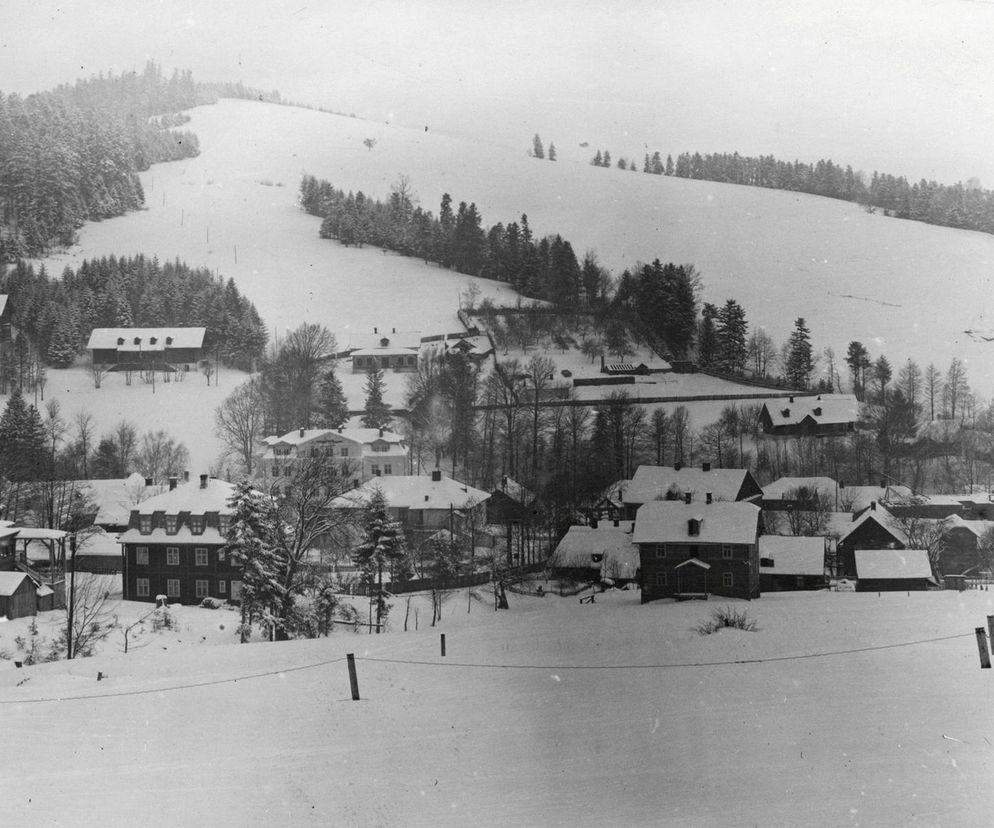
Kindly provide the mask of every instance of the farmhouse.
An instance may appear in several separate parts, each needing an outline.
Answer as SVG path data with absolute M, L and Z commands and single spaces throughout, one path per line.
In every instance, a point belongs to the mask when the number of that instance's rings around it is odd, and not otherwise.
M 637 580 L 640 564 L 638 547 L 633 543 L 633 526 L 631 522 L 624 522 L 619 525 L 571 526 L 554 551 L 548 563 L 554 577 L 566 577 L 578 580 L 609 580 L 613 582 L 629 582 Z
M 859 404 L 854 394 L 822 394 L 815 396 L 793 396 L 773 402 L 764 403 L 759 416 L 759 423 L 764 434 L 775 437 L 830 436 L 845 434 L 854 430 L 859 417 Z
M 307 458 L 323 458 L 340 465 L 344 474 L 358 485 L 375 477 L 403 475 L 408 473 L 410 452 L 403 436 L 383 429 L 342 427 L 337 429 L 299 429 L 280 436 L 269 436 L 262 441 L 267 447 L 261 458 L 261 469 L 266 476 L 275 479 L 292 474 L 296 464 Z
M 759 537 L 760 577 L 760 587 L 763 592 L 772 591 L 822 589 L 828 586 L 826 571 L 826 539 L 822 537 L 805 537 L 764 535 Z
M 87 346 L 94 364 L 106 365 L 113 371 L 157 370 L 171 372 L 179 370 L 188 370 L 201 359 L 206 327 L 189 327 L 185 328 L 96 328 L 92 331 Z
M 224 549 L 232 511 L 228 503 L 235 489 L 233 484 L 210 478 L 204 473 L 198 483 L 184 483 L 144 501 L 132 509 L 127 530 L 118 539 L 123 548 L 123 595 L 126 600 L 154 601 L 157 594 L 164 594 L 175 603 L 196 604 L 207 596 L 237 600 L 241 589 L 241 566 Z
M 372 334 L 351 334 L 347 348 L 337 354 L 338 358 L 351 361 L 353 373 L 362 373 L 378 368 L 384 371 L 405 372 L 416 372 L 421 344 L 421 332 L 398 332 L 395 328 L 389 333 L 380 333 L 375 327 Z
M 922 549 L 862 549 L 855 553 L 857 576 L 856 591 L 897 591 L 924 590 L 937 585 L 933 577 L 927 551 Z
M 760 510 L 755 504 L 743 502 L 694 502 L 689 495 L 684 501 L 652 501 L 639 508 L 632 539 L 639 546 L 643 603 L 665 597 L 706 597 L 711 594 L 750 599 L 760 596 L 758 539 Z
M 625 519 L 632 520 L 643 504 L 659 500 L 683 500 L 688 493 L 695 502 L 703 502 L 708 499 L 727 502 L 742 501 L 759 502 L 762 497 L 762 489 L 748 470 L 738 469 L 712 468 L 711 463 L 704 463 L 699 467 L 686 467 L 679 464 L 673 467 L 643 465 L 639 467 L 631 482 L 622 493 Z

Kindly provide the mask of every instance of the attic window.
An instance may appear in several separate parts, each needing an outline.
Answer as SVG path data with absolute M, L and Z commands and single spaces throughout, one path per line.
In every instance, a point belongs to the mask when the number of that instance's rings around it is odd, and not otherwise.
M 124 345 L 126 340 L 122 337 L 118 337 L 117 342 L 118 346 Z
M 150 344 L 155 345 L 157 342 L 157 337 L 150 337 L 149 340 Z
M 789 408 L 785 408 L 781 410 L 782 417 L 786 418 L 790 416 L 790 410 Z
M 819 405 L 819 407 L 815 407 L 813 410 L 813 414 L 816 416 L 821 416 L 822 414 L 822 409 Z
M 688 520 L 688 535 L 693 536 L 699 536 L 700 532 L 701 520 L 696 518 L 692 518 Z
M 380 344 L 383 348 L 388 346 L 390 342 L 389 338 L 384 337 L 380 340 Z
M 166 345 L 172 345 L 173 343 L 173 337 L 171 336 L 167 336 L 166 339 Z

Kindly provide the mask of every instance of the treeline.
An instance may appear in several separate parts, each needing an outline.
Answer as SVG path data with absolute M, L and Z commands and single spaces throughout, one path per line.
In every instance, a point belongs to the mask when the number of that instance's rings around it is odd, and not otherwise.
M 617 284 L 591 251 L 579 262 L 570 242 L 558 234 L 535 239 L 525 214 L 518 220 L 485 228 L 475 203 L 460 202 L 455 211 L 449 193 L 442 196 L 438 215 L 414 205 L 415 197 L 406 178 L 393 185 L 388 201 L 375 200 L 360 192 L 348 193 L 310 175 L 303 176 L 300 189 L 300 203 L 304 210 L 323 219 L 319 235 L 347 245 L 373 245 L 475 276 L 508 283 L 521 295 L 554 303 L 564 309 L 576 308 L 593 309 L 623 317 L 626 323 L 636 325 L 654 347 L 677 357 L 687 354 L 693 346 L 696 328 L 697 302 L 700 280 L 692 267 L 655 262 L 626 271 Z
M 76 270 L 66 267 L 60 278 L 50 278 L 43 264 L 38 270 L 21 260 L 9 270 L 2 282 L 2 291 L 10 296 L 14 326 L 46 363 L 58 368 L 69 366 L 84 347 L 94 327 L 206 327 L 205 350 L 219 353 L 225 364 L 248 370 L 264 353 L 268 332 L 253 304 L 239 292 L 232 279 L 226 281 L 205 268 L 192 268 L 178 261 L 161 264 L 140 254 L 133 257 L 109 257 L 84 261 Z M 14 355 L 20 349 L 15 340 Z
M 152 117 L 195 105 L 197 90 L 189 73 L 175 73 L 166 80 L 156 64 L 149 62 L 142 73 L 100 76 L 25 97 L 0 94 L 0 241 L 0 263 L 12 262 L 21 257 L 43 255 L 54 245 L 72 244 L 77 229 L 86 221 L 117 216 L 140 207 L 145 200 L 138 173 L 157 162 L 193 156 L 199 152 L 194 134 L 174 131 Z
M 811 163 L 782 161 L 771 155 L 754 157 L 743 156 L 738 153 L 680 153 L 675 160 L 669 154 L 664 162 L 659 151 L 645 155 L 641 171 L 647 173 L 800 192 L 858 203 L 871 210 L 881 209 L 887 215 L 943 226 L 994 233 L 994 191 L 983 189 L 975 179 L 950 185 L 924 179 L 911 184 L 906 177 L 874 172 L 868 181 L 863 172 L 824 159 Z M 612 167 L 610 152 L 598 150 L 590 162 L 592 166 Z M 636 159 L 617 159 L 617 168 L 637 170 Z

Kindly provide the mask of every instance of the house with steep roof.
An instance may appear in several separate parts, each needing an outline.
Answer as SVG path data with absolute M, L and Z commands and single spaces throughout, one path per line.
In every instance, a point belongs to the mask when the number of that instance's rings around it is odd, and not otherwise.
M 123 547 L 123 597 L 128 600 L 153 602 L 160 593 L 174 603 L 197 604 L 207 597 L 236 601 L 240 594 L 242 579 L 240 563 L 224 550 L 233 510 L 229 503 L 235 489 L 235 485 L 202 474 L 198 482 L 179 484 L 167 491 L 143 501 L 132 509 L 127 530 L 119 536 L 118 541 Z
M 378 368 L 384 371 L 404 372 L 408 373 L 417 371 L 422 338 L 420 331 L 397 331 L 395 327 L 388 333 L 381 333 L 375 327 L 372 334 L 350 333 L 345 348 L 336 355 L 340 359 L 345 359 L 351 362 L 353 373 L 363 373 Z
M 264 475 L 274 480 L 292 475 L 295 465 L 305 460 L 320 458 L 339 464 L 345 474 L 358 485 L 375 477 L 405 475 L 409 472 L 410 450 L 403 435 L 382 429 L 341 427 L 337 429 L 298 429 L 279 436 L 269 436 L 262 441 L 266 447 L 261 457 L 260 468 Z
M 632 539 L 639 547 L 643 603 L 665 597 L 683 598 L 706 597 L 711 594 L 749 599 L 760 596 L 760 573 L 758 543 L 760 524 L 760 508 L 750 502 L 695 501 L 689 495 L 684 501 L 648 501 L 637 512 Z
M 95 328 L 91 333 L 87 346 L 94 364 L 107 365 L 111 371 L 128 371 L 151 370 L 173 372 L 180 370 L 190 370 L 201 360 L 206 327 L 164 327 L 160 328 Z
M 779 511 L 809 507 L 815 498 L 823 505 L 833 511 L 837 511 L 839 506 L 839 487 L 836 481 L 829 477 L 782 477 L 762 488 L 762 500 L 764 509 Z
M 629 521 L 619 525 L 571 526 L 554 551 L 548 562 L 553 577 L 566 577 L 583 581 L 610 581 L 616 583 L 634 582 L 638 577 L 640 564 L 639 550 L 632 540 L 633 523 Z
M 11 620 L 37 614 L 37 605 L 36 586 L 30 577 L 22 571 L 1 571 L 0 576 L 0 618 Z
M 660 500 L 683 500 L 688 493 L 695 502 L 704 502 L 709 499 L 728 502 L 745 501 L 758 503 L 762 497 L 762 489 L 751 473 L 744 469 L 715 468 L 706 462 L 697 468 L 679 464 L 673 467 L 644 465 L 639 467 L 622 495 L 624 506 L 624 519 L 633 520 L 643 504 Z
M 864 592 L 925 590 L 938 585 L 934 579 L 927 550 L 921 549 L 862 549 L 855 552 L 855 561 L 857 582 L 856 591 Z
M 759 426 L 765 435 L 774 437 L 827 436 L 839 436 L 855 430 L 859 417 L 859 403 L 853 394 L 820 394 L 815 396 L 804 396 L 796 395 L 764 403 L 759 415 Z
M 829 585 L 826 570 L 826 538 L 772 535 L 761 535 L 758 540 L 760 564 L 760 585 L 762 592 L 775 591 L 823 589 Z

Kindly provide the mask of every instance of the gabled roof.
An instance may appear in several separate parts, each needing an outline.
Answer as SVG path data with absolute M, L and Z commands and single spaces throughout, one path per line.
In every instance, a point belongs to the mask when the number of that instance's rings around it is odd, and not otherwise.
M 139 346 L 134 343 L 135 338 L 141 338 L 141 350 L 146 352 L 163 350 L 167 347 L 174 348 L 201 348 L 206 332 L 206 327 L 178 327 L 174 328 L 94 328 L 87 344 L 87 349 L 110 349 L 139 352 Z M 123 339 L 124 343 L 119 346 L 118 339 Z M 170 337 L 172 342 L 166 342 Z M 156 343 L 150 342 L 154 338 Z
M 271 436 L 263 438 L 262 442 L 271 447 L 279 444 L 284 445 L 297 446 L 316 441 L 321 442 L 334 443 L 346 441 L 359 444 L 371 444 L 379 440 L 391 443 L 402 443 L 406 439 L 402 434 L 373 428 L 351 427 L 344 427 L 340 429 L 295 429 L 281 436 Z
M 811 575 L 816 576 L 825 574 L 825 542 L 823 537 L 807 537 L 764 535 L 759 537 L 760 572 L 773 575 Z M 763 559 L 772 559 L 773 566 L 763 565 Z
M 94 522 L 99 525 L 126 525 L 132 511 L 138 501 L 164 491 L 161 485 L 146 487 L 144 478 L 137 472 L 124 479 L 95 479 L 79 481 L 79 488 L 98 506 Z
M 843 542 L 860 527 L 869 522 L 875 522 L 889 533 L 902 544 L 908 544 L 907 536 L 899 521 L 885 508 L 878 503 L 875 508 L 869 508 L 850 523 L 847 530 L 839 536 L 839 543 Z
M 354 352 L 367 350 L 382 353 L 383 348 L 419 350 L 421 345 L 421 331 L 396 331 L 392 330 L 388 332 L 372 332 L 364 333 L 354 332 L 338 338 L 340 342 L 344 343 L 343 352 L 350 354 Z
M 876 550 L 857 550 L 854 555 L 858 579 L 932 579 L 932 571 L 926 550 L 918 549 L 905 549 L 901 550 L 880 549 Z
M 711 504 L 694 503 L 688 504 L 681 501 L 654 501 L 643 504 L 637 512 L 633 537 L 634 543 L 656 543 L 675 542 L 751 544 L 756 542 L 760 510 L 758 506 L 745 502 L 715 502 Z M 689 523 L 690 519 L 699 520 L 699 535 L 689 535 Z
M 804 420 L 809 418 L 818 425 L 825 425 L 847 423 L 855 423 L 859 417 L 859 404 L 854 394 L 822 394 L 815 396 L 796 396 L 764 403 L 764 409 L 772 421 L 774 427 L 800 424 Z
M 641 504 L 665 498 L 668 491 L 673 489 L 682 493 L 692 492 L 694 501 L 704 502 L 706 493 L 710 492 L 717 501 L 736 501 L 745 482 L 752 477 L 748 470 L 742 469 L 711 468 L 706 472 L 700 466 L 680 468 L 642 465 L 638 469 L 631 482 L 624 492 L 623 498 L 624 504 Z
M 455 508 L 460 509 L 472 507 L 488 499 L 491 494 L 442 475 L 436 482 L 431 475 L 391 475 L 373 478 L 357 488 L 335 499 L 331 505 L 335 508 L 361 508 L 368 502 L 377 488 L 381 491 L 389 507 L 420 510 L 427 509 L 431 510 Z
M 943 519 L 944 526 L 949 530 L 959 528 L 967 529 L 979 538 L 992 529 L 994 529 L 994 521 L 990 520 L 966 520 L 959 515 L 952 515 Z
M 28 575 L 22 572 L 8 572 L 4 571 L 0 573 L 0 596 L 7 597 L 13 595 L 26 579 L 30 582 Z
M 549 561 L 549 566 L 561 568 L 588 568 L 600 571 L 608 558 L 623 565 L 638 567 L 639 555 L 637 546 L 633 543 L 631 532 L 621 527 L 606 526 L 595 528 L 588 526 L 571 526 L 553 553 Z M 593 555 L 600 555 L 605 557 L 595 562 Z
M 144 501 L 132 509 L 142 515 L 149 515 L 159 512 L 170 514 L 178 514 L 183 511 L 193 514 L 204 514 L 210 512 L 216 512 L 222 514 L 233 514 L 233 510 L 228 503 L 236 488 L 234 484 L 214 478 L 208 478 L 206 488 L 201 488 L 199 479 L 178 485 L 174 490 L 164 492 Z
M 622 479 L 605 488 L 597 498 L 596 503 L 607 503 L 619 508 L 623 505 L 625 493 L 631 485 L 632 481 L 627 479 Z

